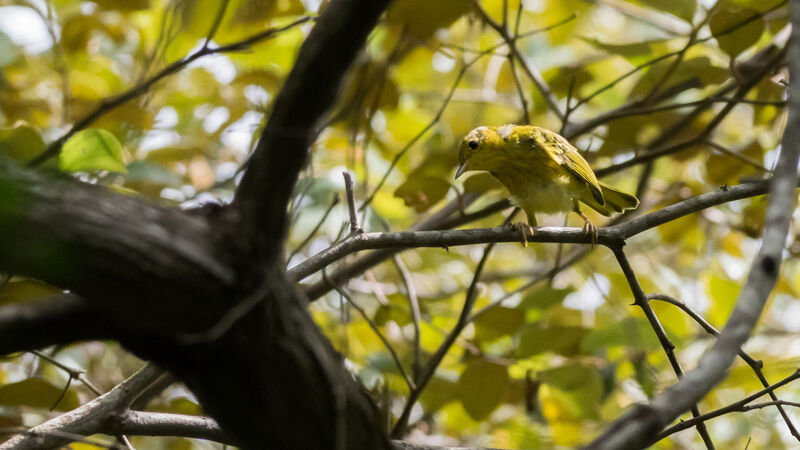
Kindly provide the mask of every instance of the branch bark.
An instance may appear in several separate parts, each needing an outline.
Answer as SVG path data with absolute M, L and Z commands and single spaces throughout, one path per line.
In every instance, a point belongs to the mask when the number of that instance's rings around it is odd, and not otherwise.
M 798 158 L 800 151 L 800 83 L 795 82 L 800 78 L 800 8 L 796 1 L 791 9 L 792 35 L 789 45 L 789 64 L 790 76 L 793 81 L 789 89 L 789 117 L 782 141 L 781 152 L 770 189 L 771 193 L 767 209 L 766 225 L 762 246 L 737 301 L 736 306 L 719 338 L 703 356 L 695 369 L 687 373 L 683 379 L 657 396 L 647 405 L 641 405 L 618 419 L 597 439 L 590 444 L 588 448 L 595 449 L 639 448 L 648 445 L 652 436 L 699 400 L 724 378 L 726 372 L 741 347 L 745 343 L 756 324 L 766 301 L 777 280 L 785 242 L 796 198 L 795 192 Z
M 237 191 L 233 206 L 240 222 L 240 231 L 257 252 L 268 260 L 278 258 L 286 230 L 286 207 L 300 171 L 306 163 L 310 146 L 316 137 L 321 120 L 332 105 L 346 71 L 362 46 L 367 36 L 388 4 L 388 0 L 338 0 L 330 3 L 301 48 L 294 66 L 274 103 L 272 112 Z

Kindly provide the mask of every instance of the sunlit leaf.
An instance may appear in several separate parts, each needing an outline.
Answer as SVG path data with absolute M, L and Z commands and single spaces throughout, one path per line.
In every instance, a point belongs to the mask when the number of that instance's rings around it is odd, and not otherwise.
M 124 173 L 127 171 L 122 157 L 122 146 L 114 135 L 102 129 L 92 128 L 78 132 L 65 142 L 59 156 L 59 166 L 61 170 L 72 172 L 83 171 L 105 170 Z

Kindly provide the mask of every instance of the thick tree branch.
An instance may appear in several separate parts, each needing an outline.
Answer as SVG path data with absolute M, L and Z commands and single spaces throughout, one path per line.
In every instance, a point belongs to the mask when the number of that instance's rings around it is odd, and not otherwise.
M 695 369 L 687 373 L 683 379 L 653 399 L 650 404 L 637 407 L 634 411 L 619 418 L 596 440 L 589 446 L 593 449 L 637 448 L 647 445 L 653 433 L 661 429 L 699 400 L 723 378 L 728 368 L 755 326 L 767 299 L 778 277 L 785 241 L 796 199 L 796 182 L 798 159 L 800 152 L 800 83 L 793 82 L 790 86 L 789 107 L 789 118 L 783 138 L 781 152 L 770 189 L 771 193 L 767 209 L 765 231 L 762 245 L 746 282 L 737 300 L 736 306 L 719 338 L 703 356 Z M 791 79 L 797 81 L 800 77 L 800 8 L 794 7 L 791 11 L 793 29 L 789 47 L 789 66 Z
M 73 294 L 65 294 L 38 301 L 0 306 L 0 354 L 7 354 L 15 352 L 33 350 L 53 345 L 88 340 L 111 338 L 117 330 L 107 313 L 95 305 Z
M 270 260 L 278 257 L 286 230 L 286 207 L 300 171 L 306 163 L 309 147 L 318 133 L 318 127 L 325 113 L 331 108 L 345 73 L 388 3 L 388 0 L 333 0 L 326 8 L 300 50 L 294 66 L 273 105 L 271 114 L 237 191 L 233 206 L 239 215 L 240 231 L 256 252 Z
M 73 291 L 88 299 L 103 299 L 96 304 L 124 318 L 147 316 L 142 322 L 156 329 L 168 322 L 170 327 L 194 318 L 202 323 L 215 313 L 198 308 L 187 311 L 183 302 L 162 300 L 191 298 L 195 305 L 203 303 L 210 305 L 235 281 L 234 273 L 226 264 L 228 254 L 206 220 L 188 215 L 179 210 L 161 208 L 139 198 L 117 194 L 101 187 L 80 183 L 66 177 L 47 176 L 18 168 L 9 160 L 0 158 L 0 244 L 0 270 L 27 275 Z

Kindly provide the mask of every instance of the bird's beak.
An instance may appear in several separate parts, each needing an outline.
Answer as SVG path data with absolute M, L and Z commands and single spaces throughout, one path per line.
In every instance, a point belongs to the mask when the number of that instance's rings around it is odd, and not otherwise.
M 465 161 L 458 166 L 457 171 L 454 178 L 456 179 L 460 177 L 467 169 L 467 161 Z

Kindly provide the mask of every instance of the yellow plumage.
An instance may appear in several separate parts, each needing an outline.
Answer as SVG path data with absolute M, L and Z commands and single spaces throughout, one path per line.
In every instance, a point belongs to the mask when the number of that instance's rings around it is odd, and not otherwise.
M 636 197 L 599 182 L 586 161 L 567 140 L 555 132 L 537 126 L 505 125 L 498 127 L 479 127 L 468 133 L 461 143 L 458 156 L 459 164 L 456 178 L 466 171 L 477 170 L 488 171 L 506 187 L 512 198 L 525 212 L 530 226 L 536 226 L 535 212 L 550 213 L 576 211 L 586 222 L 585 230 L 596 233 L 595 228 L 581 212 L 579 202 L 584 203 L 601 214 L 609 216 L 614 213 L 636 208 L 640 202 Z

